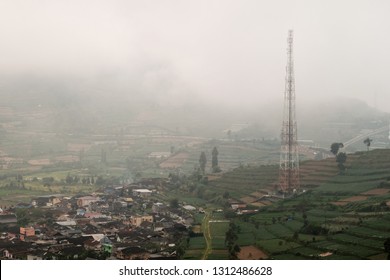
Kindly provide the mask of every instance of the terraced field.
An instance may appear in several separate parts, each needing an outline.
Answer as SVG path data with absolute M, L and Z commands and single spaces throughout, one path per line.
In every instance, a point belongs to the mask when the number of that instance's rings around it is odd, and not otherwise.
M 183 148 L 188 153 L 187 157 L 180 167 L 183 170 L 188 171 L 192 171 L 195 166 L 199 166 L 199 157 L 201 152 L 205 151 L 207 160 L 206 169 L 207 171 L 211 170 L 211 152 L 214 146 L 218 147 L 219 156 L 218 154 L 219 165 L 223 171 L 229 171 L 238 167 L 243 164 L 248 165 L 248 164 L 257 166 L 267 164 L 273 164 L 279 161 L 278 143 L 269 143 L 258 142 L 254 143 L 250 142 L 241 142 L 229 141 L 225 142 L 217 141 L 209 141 L 193 146 Z
M 271 258 L 278 259 L 383 259 L 387 257 L 384 251 L 384 241 L 390 237 L 390 209 L 387 204 L 390 200 L 390 150 L 373 150 L 373 151 L 348 155 L 346 172 L 342 176 L 339 172 L 334 158 L 318 161 L 306 161 L 301 163 L 301 186 L 307 191 L 295 197 L 279 200 L 269 201 L 259 208 L 257 214 L 238 216 L 232 220 L 240 227 L 238 242 L 240 246 L 253 245 L 260 249 Z M 238 168 L 209 183 L 215 192 L 222 193 L 228 191 L 232 198 L 254 205 L 258 202 L 266 202 L 260 198 L 266 194 L 272 194 L 278 175 L 278 166 L 270 165 Z

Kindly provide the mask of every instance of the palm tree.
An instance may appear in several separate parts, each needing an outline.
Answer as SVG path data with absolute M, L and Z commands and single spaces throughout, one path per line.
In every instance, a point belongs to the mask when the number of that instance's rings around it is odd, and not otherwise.
M 369 151 L 369 146 L 370 148 L 371 143 L 373 140 L 368 137 L 363 141 L 364 145 L 365 143 L 367 147 L 367 151 Z

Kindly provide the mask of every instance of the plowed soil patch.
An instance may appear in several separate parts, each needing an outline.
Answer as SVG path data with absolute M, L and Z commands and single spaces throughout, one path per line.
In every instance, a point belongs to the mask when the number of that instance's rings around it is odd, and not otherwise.
M 342 200 L 340 201 L 351 202 L 362 201 L 367 199 L 367 196 L 352 196 L 354 197 L 350 197 Z
M 263 252 L 263 251 L 259 249 L 254 246 L 243 246 L 245 247 L 241 247 L 241 249 L 239 253 L 238 254 L 238 258 L 241 260 L 251 260 L 268 259 L 268 255 Z
M 389 191 L 390 193 L 390 189 L 380 188 L 376 188 L 378 189 L 373 189 L 365 192 L 360 194 L 364 195 L 383 195 L 388 193 Z
M 181 167 L 188 158 L 189 154 L 185 153 L 180 153 L 171 157 L 160 164 L 160 168 L 164 168 L 171 169 Z

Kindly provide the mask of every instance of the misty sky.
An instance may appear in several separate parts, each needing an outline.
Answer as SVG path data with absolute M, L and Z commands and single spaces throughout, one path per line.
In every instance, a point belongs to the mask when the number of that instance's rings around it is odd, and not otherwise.
M 281 0 L 268 1 L 256 0 L 173 0 L 169 1 L 95 0 L 0 0 L 0 83 L 10 77 L 38 76 L 44 79 L 70 79 L 98 92 L 100 88 L 116 90 L 130 97 L 135 91 L 160 99 L 183 101 L 194 97 L 213 101 L 222 100 L 228 104 L 263 104 L 282 100 L 283 96 L 286 58 L 286 40 L 288 29 L 294 29 L 294 51 L 297 103 L 329 96 L 355 96 L 366 101 L 371 105 L 390 112 L 386 103 L 390 101 L 389 67 L 390 63 L 390 1 L 384 0 L 309 0 L 305 1 Z

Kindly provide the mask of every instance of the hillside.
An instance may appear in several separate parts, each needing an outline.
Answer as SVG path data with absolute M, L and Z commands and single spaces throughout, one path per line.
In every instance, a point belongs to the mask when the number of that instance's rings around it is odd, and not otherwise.
M 231 198 L 255 207 L 260 210 L 256 214 L 238 216 L 232 219 L 240 228 L 238 243 L 244 247 L 254 245 L 270 258 L 279 259 L 385 259 L 384 242 L 390 235 L 390 149 L 380 149 L 367 152 L 360 152 L 348 155 L 346 173 L 339 175 L 334 157 L 319 161 L 306 161 L 301 164 L 301 182 L 306 191 L 295 197 L 283 199 L 275 199 L 264 195 L 273 193 L 273 189 L 278 176 L 278 166 L 240 167 L 208 183 L 216 193 L 229 192 Z M 219 254 L 213 257 L 223 258 Z

